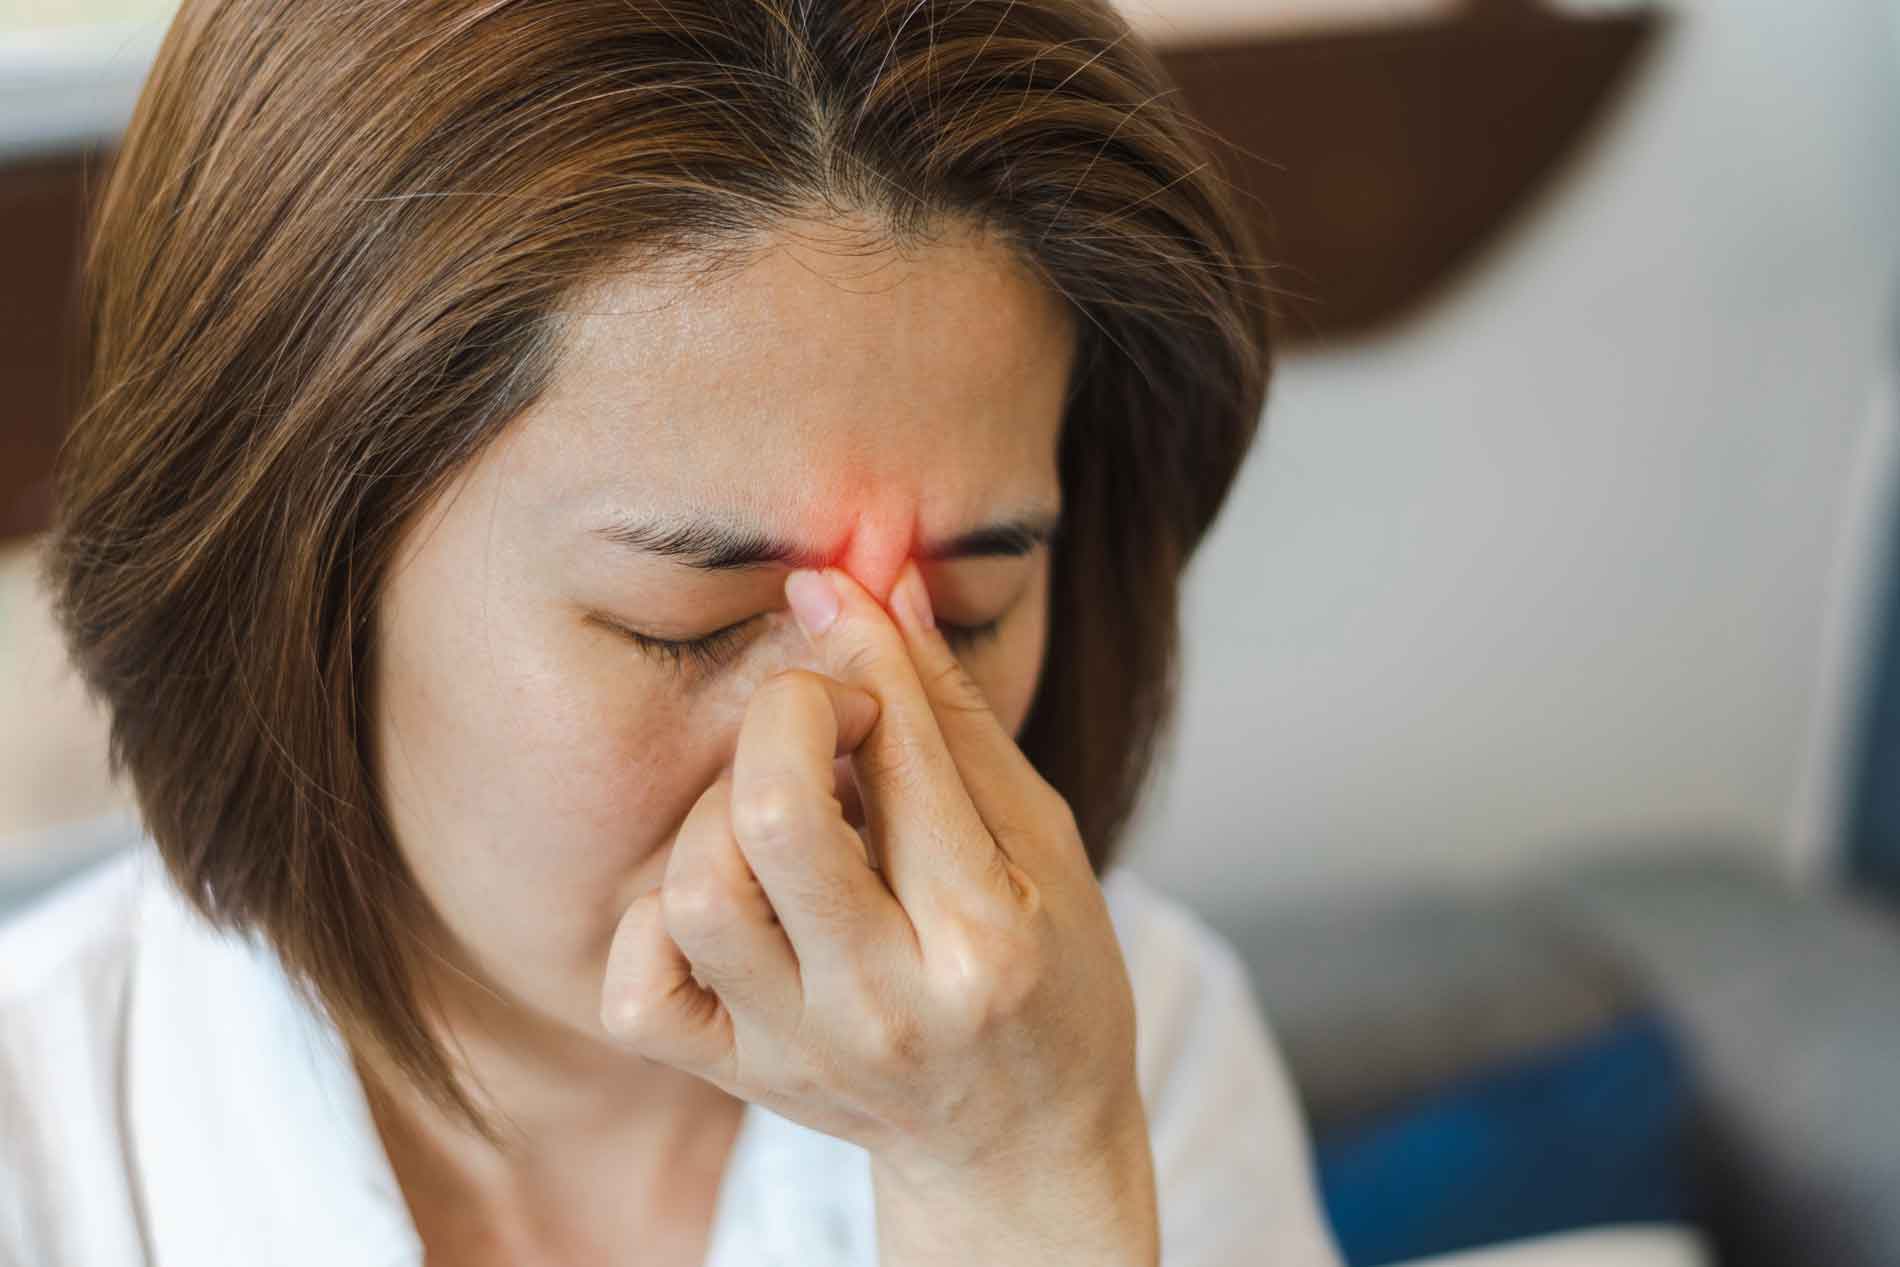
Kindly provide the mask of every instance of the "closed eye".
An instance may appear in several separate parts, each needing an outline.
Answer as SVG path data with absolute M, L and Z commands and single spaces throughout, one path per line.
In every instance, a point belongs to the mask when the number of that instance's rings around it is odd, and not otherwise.
M 938 621 L 938 627 L 944 634 L 946 639 L 953 648 L 965 648 L 996 637 L 1003 619 L 1000 616 L 978 625 L 961 625 Z
M 678 669 L 683 668 L 689 656 L 697 673 L 708 674 L 718 671 L 734 658 L 744 642 L 742 631 L 760 617 L 754 616 L 696 639 L 671 641 L 619 627 L 643 652 Z
M 615 624 L 615 629 L 623 634 L 645 653 L 677 670 L 685 670 L 689 659 L 694 672 L 700 675 L 710 675 L 724 668 L 743 650 L 746 628 L 762 617 L 762 613 L 694 639 L 676 640 L 655 637 Z M 961 650 L 993 638 L 998 634 L 1003 617 L 998 617 L 978 625 L 962 625 L 939 621 L 938 626 L 953 649 Z

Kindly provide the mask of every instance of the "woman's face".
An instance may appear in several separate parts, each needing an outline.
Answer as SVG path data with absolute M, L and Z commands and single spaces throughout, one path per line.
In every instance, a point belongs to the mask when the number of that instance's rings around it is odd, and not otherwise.
M 671 842 L 692 805 L 727 763 L 751 690 L 778 669 L 815 666 L 783 601 L 782 580 L 799 559 L 772 559 L 773 545 L 838 564 L 883 598 L 907 556 L 966 545 L 922 564 L 941 625 L 997 627 L 958 649 L 1005 726 L 1019 729 L 1036 687 L 1046 639 L 1049 548 L 1032 540 L 1060 509 L 1056 443 L 1076 333 L 1065 307 L 989 239 L 952 235 L 906 259 L 890 251 L 844 253 L 840 230 L 800 221 L 744 269 L 701 284 L 617 277 L 581 304 L 552 387 L 411 524 L 381 599 L 373 691 L 376 770 L 400 848 L 455 941 L 450 953 L 537 1021 L 596 1034 L 600 984 L 613 928 L 630 900 L 660 881 Z M 683 642 L 718 633 L 701 651 L 642 647 L 633 634 Z M 839 761 L 839 796 L 858 823 L 848 760 Z

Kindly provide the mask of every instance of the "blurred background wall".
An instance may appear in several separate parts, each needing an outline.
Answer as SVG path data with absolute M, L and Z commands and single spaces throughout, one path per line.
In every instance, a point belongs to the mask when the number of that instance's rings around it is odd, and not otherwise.
M 1182 725 L 1175 754 L 1140 822 L 1139 865 L 1212 912 L 1429 885 L 1497 884 L 1590 856 L 1650 850 L 1660 842 L 1772 860 L 1800 871 L 1826 868 L 1833 848 L 1841 735 L 1852 727 L 1851 687 L 1867 589 L 1888 527 L 1881 506 L 1897 457 L 1871 405 L 1878 380 L 1891 369 L 1900 238 L 1900 91 L 1892 6 L 1881 0 L 1685 0 L 1653 58 L 1555 188 L 1440 299 L 1387 334 L 1283 358 L 1259 449 L 1191 577 Z

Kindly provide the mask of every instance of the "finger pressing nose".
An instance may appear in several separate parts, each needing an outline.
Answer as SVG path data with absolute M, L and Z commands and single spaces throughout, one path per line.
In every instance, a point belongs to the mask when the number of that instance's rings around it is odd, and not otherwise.
M 878 720 L 854 755 L 854 767 L 869 829 L 880 847 L 891 887 L 909 911 L 958 906 L 973 892 L 986 893 L 1000 874 L 996 849 L 958 771 L 901 630 L 879 602 L 846 573 L 830 568 L 820 572 L 801 569 L 786 578 L 787 601 L 830 675 L 871 692 L 880 702 Z

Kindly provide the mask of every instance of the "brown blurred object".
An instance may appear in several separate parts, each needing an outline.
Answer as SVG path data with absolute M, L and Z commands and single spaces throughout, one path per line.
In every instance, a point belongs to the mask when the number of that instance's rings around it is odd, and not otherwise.
M 69 359 L 76 281 L 87 192 L 99 186 L 103 159 L 75 155 L 0 166 L 0 543 L 38 530 L 47 524 L 51 508 L 50 470 L 70 407 Z
M 1291 341 L 1371 332 L 1416 308 L 1527 204 L 1626 78 L 1659 22 L 1651 9 L 1593 16 L 1561 15 L 1530 0 L 1473 0 L 1461 14 L 1446 20 L 1264 36 L 1257 34 L 1160 50 L 1195 115 L 1232 147 L 1216 147 L 1230 179 L 1261 209 L 1280 302 L 1281 334 Z M 49 471 L 68 413 L 68 343 L 85 199 L 102 181 L 110 154 L 95 153 L 0 166 L 0 513 L 0 542 L 43 529 L 50 513 Z
M 1262 211 L 1278 289 L 1281 337 L 1296 340 L 1371 333 L 1413 311 L 1529 203 L 1626 81 L 1662 22 L 1653 7 L 1590 15 L 1565 14 L 1531 0 L 1475 0 L 1450 20 L 1295 35 L 1263 42 L 1202 44 L 1161 51 L 1196 116 L 1233 147 L 1218 149 L 1228 177 Z

